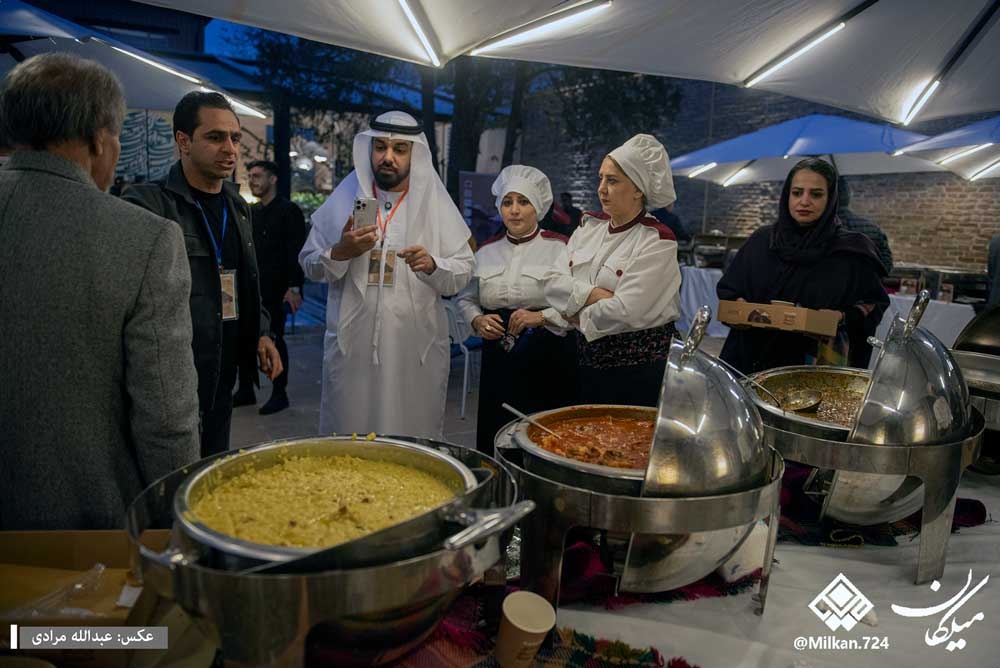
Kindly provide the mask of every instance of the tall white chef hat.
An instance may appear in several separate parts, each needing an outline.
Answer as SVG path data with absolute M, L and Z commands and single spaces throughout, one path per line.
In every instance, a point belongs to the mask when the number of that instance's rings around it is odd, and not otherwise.
M 669 159 L 666 149 L 654 136 L 647 134 L 637 134 L 609 154 L 646 197 L 649 210 L 661 208 L 673 203 L 676 199 Z
M 504 196 L 511 192 L 516 192 L 525 196 L 535 209 L 539 221 L 547 213 L 553 201 L 553 197 L 549 180 L 545 174 L 536 168 L 524 165 L 509 165 L 502 170 L 492 185 L 491 191 L 496 198 L 496 207 L 499 212 Z

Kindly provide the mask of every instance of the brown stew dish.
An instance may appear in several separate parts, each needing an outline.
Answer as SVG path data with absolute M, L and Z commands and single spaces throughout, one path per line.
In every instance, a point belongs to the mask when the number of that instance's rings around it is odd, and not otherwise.
M 570 418 L 547 422 L 545 426 L 558 434 L 559 438 L 539 430 L 533 430 L 533 439 L 545 449 L 558 455 L 586 463 L 619 468 L 646 469 L 654 431 L 655 415 L 650 420 L 630 417 L 598 416 Z

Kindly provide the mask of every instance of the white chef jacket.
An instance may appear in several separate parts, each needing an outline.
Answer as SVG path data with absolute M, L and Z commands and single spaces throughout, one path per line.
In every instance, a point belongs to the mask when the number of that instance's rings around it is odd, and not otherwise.
M 589 342 L 610 335 L 658 327 L 678 319 L 680 304 L 679 294 L 681 275 L 677 259 L 677 244 L 670 229 L 644 212 L 627 224 L 614 228 L 607 214 L 586 212 L 568 244 L 568 261 L 569 277 L 560 269 L 549 270 L 544 277 L 546 300 L 565 316 L 579 315 L 579 329 Z M 614 296 L 583 307 L 594 286 L 614 292 Z
M 465 321 L 470 324 L 475 317 L 483 314 L 483 310 L 508 309 L 525 309 L 542 312 L 547 329 L 558 335 L 565 335 L 569 324 L 546 300 L 544 292 L 544 278 L 548 272 L 561 272 L 569 280 L 568 256 L 565 236 L 537 229 L 535 233 L 519 240 L 505 234 L 499 235 L 483 244 L 475 255 L 476 267 L 472 280 L 458 296 L 457 305 Z

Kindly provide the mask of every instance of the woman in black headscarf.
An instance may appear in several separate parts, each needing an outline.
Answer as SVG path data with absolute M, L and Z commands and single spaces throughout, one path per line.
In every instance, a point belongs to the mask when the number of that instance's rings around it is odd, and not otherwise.
M 871 350 L 866 338 L 874 333 L 889 301 L 881 282 L 886 272 L 871 241 L 862 234 L 848 231 L 836 217 L 838 176 L 834 167 L 823 160 L 811 158 L 801 161 L 793 167 L 783 186 L 777 223 L 757 229 L 736 256 L 717 286 L 719 299 L 765 303 L 784 301 L 812 309 L 830 309 L 840 311 L 842 315 L 836 336 L 828 339 L 772 329 L 735 328 L 729 333 L 720 357 L 746 374 L 781 366 L 832 362 L 867 368 Z

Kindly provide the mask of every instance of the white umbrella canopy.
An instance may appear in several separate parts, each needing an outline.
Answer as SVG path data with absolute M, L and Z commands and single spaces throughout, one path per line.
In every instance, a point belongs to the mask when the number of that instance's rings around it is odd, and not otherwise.
M 814 114 L 763 128 L 672 159 L 671 168 L 675 177 L 686 176 L 710 181 L 725 186 L 759 182 L 784 180 L 796 160 L 809 156 L 819 156 L 831 161 L 842 175 L 854 175 L 911 172 L 946 171 L 935 163 L 907 155 L 893 156 L 899 148 L 927 138 L 922 135 L 884 124 L 870 123 L 837 116 Z
M 53 52 L 68 53 L 100 63 L 116 74 L 123 86 L 128 106 L 132 108 L 159 110 L 172 110 L 184 95 L 195 90 L 214 90 L 227 95 L 238 113 L 265 118 L 265 114 L 237 100 L 207 79 L 150 54 L 115 40 L 91 29 L 73 23 L 17 0 L 0 0 L 0 39 L 7 51 L 0 60 L 0 76 L 4 75 L 21 60 L 44 53 Z
M 902 157 L 913 156 L 930 160 L 970 180 L 1000 177 L 1000 116 L 996 116 L 905 146 L 902 150 Z
M 1000 66 L 1000 25 L 997 0 L 771 0 L 747 3 L 728 0 L 586 0 L 579 2 L 552 0 L 367 0 L 292 0 L 283 4 L 260 0 L 143 0 L 152 3 L 420 63 L 437 65 L 465 53 L 523 60 L 628 71 L 745 85 L 767 72 L 753 86 L 897 122 L 911 115 L 935 81 L 940 82 L 912 117 L 921 120 L 1000 109 L 1000 86 L 994 85 Z

